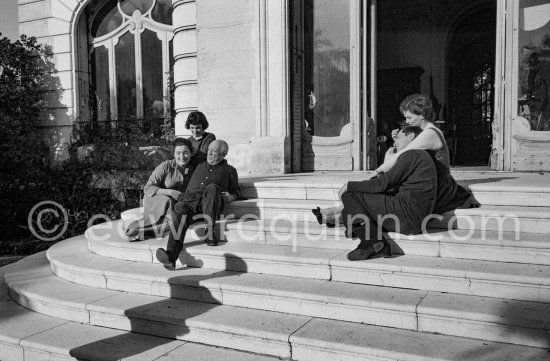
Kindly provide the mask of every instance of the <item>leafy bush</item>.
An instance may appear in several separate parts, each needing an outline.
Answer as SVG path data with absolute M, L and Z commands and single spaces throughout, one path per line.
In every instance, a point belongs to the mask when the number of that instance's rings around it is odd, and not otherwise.
M 94 171 L 100 168 L 101 159 L 94 163 L 89 160 L 79 161 L 75 154 L 67 161 L 62 164 L 53 164 L 50 160 L 50 150 L 39 127 L 48 120 L 40 117 L 47 108 L 54 108 L 60 105 L 60 83 L 56 73 L 50 49 L 36 42 L 35 38 L 22 35 L 20 40 L 13 42 L 0 35 L 0 170 L 0 195 L 2 202 L 0 209 L 0 255 L 27 254 L 47 248 L 52 243 L 39 241 L 30 231 L 28 221 L 29 211 L 40 201 L 55 201 L 65 208 L 69 219 L 67 231 L 58 240 L 82 234 L 87 227 L 88 220 L 95 214 L 104 214 L 113 219 L 119 218 L 121 210 L 139 205 L 139 193 L 127 196 L 122 203 L 113 199 L 110 189 L 96 189 L 89 187 Z M 44 216 L 44 229 L 50 229 L 65 222 L 63 218 L 50 213 Z
M 126 209 L 139 206 L 142 187 L 148 176 L 159 160 L 143 155 L 137 148 L 141 146 L 157 144 L 166 145 L 173 139 L 173 113 L 155 123 L 143 121 L 107 123 L 100 125 L 90 120 L 76 123 L 72 133 L 73 141 L 69 146 L 69 159 L 60 164 L 50 162 L 50 150 L 39 127 L 47 121 L 42 115 L 46 109 L 60 106 L 60 83 L 55 70 L 50 50 L 31 37 L 21 36 L 21 40 L 12 42 L 0 34 L 0 167 L 0 196 L 3 202 L 0 212 L 0 255 L 23 255 L 47 249 L 53 242 L 43 242 L 33 235 L 29 226 L 40 236 L 48 236 L 47 231 L 42 233 L 32 217 L 29 223 L 29 213 L 39 202 L 52 201 L 61 205 L 67 215 L 68 223 L 61 214 L 46 212 L 41 219 L 41 224 L 46 231 L 67 226 L 67 230 L 56 241 L 83 234 L 94 216 L 101 215 L 113 220 L 120 218 L 120 212 Z M 87 145 L 93 150 L 86 155 L 79 154 L 78 150 Z

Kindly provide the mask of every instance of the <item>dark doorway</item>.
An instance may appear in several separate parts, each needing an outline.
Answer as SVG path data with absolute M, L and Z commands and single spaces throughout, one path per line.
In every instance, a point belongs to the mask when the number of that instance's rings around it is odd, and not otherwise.
M 447 122 L 446 127 L 450 142 L 449 146 L 455 164 L 471 166 L 489 165 L 492 142 L 492 127 L 494 115 L 494 83 L 496 28 L 496 0 L 474 8 L 459 19 L 449 33 L 447 48 L 447 73 L 448 85 L 447 92 L 448 106 L 445 110 Z

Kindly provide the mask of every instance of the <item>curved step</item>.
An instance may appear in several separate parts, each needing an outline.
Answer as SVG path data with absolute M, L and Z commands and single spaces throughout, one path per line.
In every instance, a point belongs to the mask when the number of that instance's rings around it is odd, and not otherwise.
M 463 172 L 453 169 L 452 173 L 457 182 L 472 191 L 478 201 L 483 205 L 538 206 L 546 207 L 550 202 L 549 176 L 535 173 L 474 172 Z M 375 172 L 354 172 L 337 174 L 311 174 L 303 173 L 299 175 L 291 174 L 272 177 L 242 178 L 240 183 L 244 196 L 248 198 L 279 199 L 283 198 L 299 200 L 337 200 L 337 190 L 347 181 L 360 181 L 370 178 Z
M 204 303 L 94 288 L 68 282 L 52 274 L 46 257 L 43 253 L 40 261 L 32 264 L 23 260 L 5 274 L 5 279 L 14 300 L 20 304 L 37 312 L 58 318 L 122 330 L 200 343 L 281 357 L 290 357 L 289 336 L 312 319 L 301 316 L 239 308 L 231 306 L 208 304 Z
M 414 235 L 405 235 L 393 232 L 384 233 L 392 245 L 392 249 L 395 254 L 403 254 L 438 257 L 472 259 L 516 263 L 550 265 L 550 244 L 548 234 L 540 233 L 533 233 L 486 231 L 482 231 L 474 229 L 447 229 L 428 228 L 426 233 Z M 234 243 L 248 243 L 321 248 L 327 249 L 350 250 L 357 246 L 359 240 L 346 239 L 343 226 L 329 228 L 320 225 L 316 222 L 295 222 L 283 219 L 266 220 L 262 219 L 241 219 L 217 222 L 215 232 L 219 239 Z M 123 224 L 127 224 L 133 219 L 141 217 L 142 208 L 136 208 L 122 212 L 121 219 Z M 188 236 L 188 240 L 198 240 L 204 234 L 199 232 L 200 224 L 191 228 Z
M 509 327 L 502 320 L 502 314 L 509 313 L 508 309 L 518 309 L 529 328 L 544 328 L 545 321 L 540 321 L 540 314 L 550 310 L 550 304 L 504 300 L 482 297 L 466 296 L 337 282 L 252 274 L 244 274 L 204 269 L 182 269 L 176 273 L 151 264 L 120 261 L 118 266 L 112 259 L 109 268 L 100 261 L 102 257 L 89 253 L 82 238 L 55 244 L 48 252 L 52 270 L 59 276 L 70 281 L 98 287 L 138 293 L 185 299 L 301 315 L 400 328 L 426 331 L 488 339 L 495 336 L 490 333 L 502 334 Z
M 14 302 L 8 295 L 8 289 L 4 281 L 4 274 L 15 265 L 0 267 L 0 360 L 73 360 L 117 360 L 135 358 L 145 361 L 168 359 L 178 360 L 182 359 L 197 360 L 202 357 L 206 359 L 219 359 L 235 361 L 245 360 L 250 361 L 256 360 L 267 361 L 280 359 L 262 355 L 215 347 L 154 336 L 130 332 L 64 320 L 32 311 Z
M 550 207 L 546 206 L 536 207 L 485 205 L 478 208 L 458 209 L 448 212 L 441 216 L 433 214 L 428 221 L 428 227 L 448 229 L 474 229 L 488 231 L 546 233 L 550 233 Z M 332 201 L 279 199 L 250 199 L 231 203 L 224 210 L 222 219 L 236 219 L 243 218 L 271 220 L 276 219 L 287 220 L 297 222 L 316 222 L 311 209 L 317 207 L 332 207 L 338 204 Z
M 550 266 L 526 264 L 407 255 L 390 258 L 373 259 L 363 262 L 349 262 L 346 257 L 347 251 L 294 246 L 285 246 L 226 242 L 217 247 L 209 247 L 201 242 L 186 242 L 184 251 L 180 254 L 180 262 L 191 267 L 201 267 L 213 269 L 339 281 L 382 286 L 416 289 L 543 302 L 550 301 Z M 133 261 L 150 262 L 157 262 L 154 256 L 157 248 L 166 246 L 166 241 L 162 239 L 153 239 L 141 242 L 130 242 L 116 238 L 116 233 L 110 233 L 105 224 L 104 233 L 99 235 L 100 240 L 95 239 L 97 232 L 87 232 L 88 247 L 93 252 L 102 256 Z
M 416 360 L 428 357 L 434 360 L 468 360 L 472 352 L 479 352 L 479 360 L 503 360 L 502 355 L 514 355 L 516 360 L 529 355 L 529 360 L 542 359 L 548 354 L 543 349 L 485 341 L 391 328 L 269 312 L 222 305 L 216 305 L 119 292 L 106 297 L 84 297 L 80 294 L 85 287 L 62 280 L 50 273 L 43 254 L 30 263 L 23 260 L 7 272 L 5 279 L 15 300 L 37 311 L 48 314 L 55 313 L 54 306 L 69 301 L 72 307 L 60 306 L 59 317 L 70 320 L 83 312 L 88 312 L 90 324 L 122 330 L 130 330 L 150 335 L 160 335 L 164 337 L 197 341 L 202 343 L 219 346 L 223 344 L 235 349 L 256 349 L 280 357 L 289 357 L 292 349 L 293 359 L 300 360 L 327 359 L 365 359 L 375 357 L 391 360 Z M 521 327 L 521 320 L 516 320 L 506 328 L 516 339 L 540 344 L 543 333 Z M 411 342 L 422 338 L 422 343 Z M 29 282 L 38 278 L 40 282 Z M 103 290 L 91 289 L 99 293 Z M 53 307 L 43 307 L 47 303 Z

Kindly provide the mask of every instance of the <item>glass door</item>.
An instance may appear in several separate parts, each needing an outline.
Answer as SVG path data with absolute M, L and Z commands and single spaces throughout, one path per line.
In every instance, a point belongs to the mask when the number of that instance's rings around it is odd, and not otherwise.
M 304 0 L 302 12 L 303 40 L 303 108 L 302 148 L 302 171 L 325 170 L 348 170 L 359 169 L 361 102 L 360 96 L 361 76 L 361 50 L 360 37 L 361 7 L 359 2 L 352 0 Z

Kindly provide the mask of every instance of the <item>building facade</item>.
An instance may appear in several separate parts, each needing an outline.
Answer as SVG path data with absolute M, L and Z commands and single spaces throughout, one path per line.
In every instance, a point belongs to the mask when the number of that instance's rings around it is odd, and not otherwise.
M 63 95 L 44 117 L 44 125 L 54 129 L 56 150 L 61 155 L 75 121 L 105 122 L 132 121 L 160 116 L 172 108 L 176 111 L 175 134 L 186 135 L 185 122 L 188 112 L 199 109 L 209 118 L 212 132 L 230 143 L 229 161 L 243 174 L 275 174 L 321 170 L 373 170 L 380 161 L 389 133 L 403 121 L 397 107 L 406 94 L 420 92 L 429 94 L 436 105 L 436 124 L 445 131 L 455 166 L 478 166 L 505 171 L 550 171 L 550 0 L 420 0 L 414 1 L 296 0 L 19 0 L 19 33 L 35 36 L 42 42 L 51 45 Z M 175 91 L 172 99 L 169 87 L 172 78 Z

